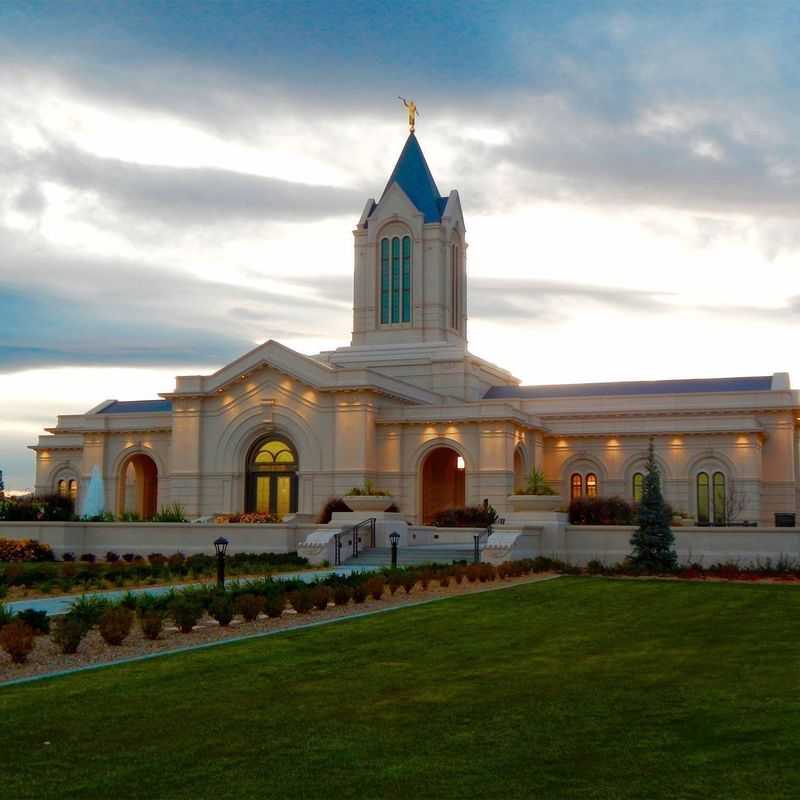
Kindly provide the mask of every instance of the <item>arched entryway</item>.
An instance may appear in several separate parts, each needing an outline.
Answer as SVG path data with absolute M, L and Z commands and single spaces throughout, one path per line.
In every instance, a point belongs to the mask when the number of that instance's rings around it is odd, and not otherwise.
M 272 435 L 258 441 L 248 455 L 247 470 L 246 510 L 250 512 L 267 513 L 280 518 L 297 510 L 298 483 L 297 478 L 298 460 L 295 448 L 286 438 Z
M 440 446 L 430 451 L 423 461 L 421 472 L 422 524 L 429 524 L 438 512 L 448 508 L 462 507 L 465 503 L 465 462 L 456 450 L 446 446 Z
M 513 459 L 514 473 L 514 492 L 518 493 L 526 489 L 528 477 L 526 466 L 525 454 L 522 447 L 518 446 L 515 450 Z
M 125 459 L 121 466 L 118 481 L 118 492 L 117 511 L 118 515 L 126 514 L 136 514 L 140 519 L 145 520 L 152 518 L 157 512 L 158 478 L 158 472 L 155 462 L 148 455 L 141 453 L 136 453 Z

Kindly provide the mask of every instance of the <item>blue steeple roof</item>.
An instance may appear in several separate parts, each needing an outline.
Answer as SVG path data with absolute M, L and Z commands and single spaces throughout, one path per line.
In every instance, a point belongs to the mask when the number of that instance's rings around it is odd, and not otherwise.
M 423 214 L 425 223 L 441 222 L 442 214 L 448 199 L 441 196 L 433 178 L 415 134 L 411 132 L 407 140 L 381 198 L 381 201 L 391 185 L 396 182 L 403 190 L 415 207 Z

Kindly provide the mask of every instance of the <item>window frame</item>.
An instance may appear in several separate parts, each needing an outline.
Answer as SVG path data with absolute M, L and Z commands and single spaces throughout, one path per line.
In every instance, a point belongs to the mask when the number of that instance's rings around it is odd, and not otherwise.
M 644 487 L 644 473 L 640 471 L 636 471 L 632 477 L 632 497 L 634 503 L 641 503 Z M 638 497 L 636 496 L 638 491 Z
M 380 326 L 408 326 L 412 324 L 413 310 L 413 237 L 407 233 L 398 233 L 381 236 L 378 245 L 378 319 Z

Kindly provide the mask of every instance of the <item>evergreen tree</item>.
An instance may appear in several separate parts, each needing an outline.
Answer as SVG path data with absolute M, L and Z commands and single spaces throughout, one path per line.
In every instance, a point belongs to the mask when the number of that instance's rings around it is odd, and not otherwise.
M 651 572 L 669 572 L 677 566 L 677 557 L 674 547 L 674 538 L 670 525 L 670 521 L 661 490 L 659 469 L 655 460 L 653 439 L 651 436 L 641 501 L 639 505 L 639 527 L 632 537 L 630 543 L 633 549 L 630 558 L 634 565 Z

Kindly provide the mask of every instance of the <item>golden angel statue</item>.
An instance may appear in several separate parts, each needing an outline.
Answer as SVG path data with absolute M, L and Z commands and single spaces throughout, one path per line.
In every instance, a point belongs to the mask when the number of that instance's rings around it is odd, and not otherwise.
M 418 113 L 416 104 L 413 100 L 409 100 L 400 96 L 397 97 L 401 100 L 408 111 L 408 117 L 409 129 L 412 134 L 415 130 L 415 119 Z

